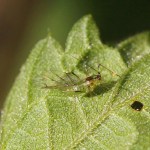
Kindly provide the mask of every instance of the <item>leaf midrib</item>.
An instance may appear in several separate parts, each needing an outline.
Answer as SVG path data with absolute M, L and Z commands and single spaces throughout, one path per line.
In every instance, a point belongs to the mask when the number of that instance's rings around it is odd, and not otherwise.
M 144 88 L 137 93 L 127 99 L 126 99 L 121 103 L 117 105 L 114 108 L 113 106 L 114 110 L 113 108 L 112 110 L 110 106 L 108 110 L 107 108 L 108 111 L 106 112 L 102 112 L 100 116 L 98 116 L 98 117 L 94 122 L 93 124 L 89 126 L 89 128 L 85 130 L 85 131 L 81 133 L 79 137 L 78 137 L 72 142 L 70 142 L 72 143 L 63 150 L 69 150 L 74 148 L 78 146 L 87 136 L 91 135 L 93 130 L 94 130 L 104 121 L 105 121 L 106 118 L 115 111 L 121 108 L 133 100 L 136 96 L 140 95 L 143 91 L 148 89 L 150 86 L 142 86 L 146 88 Z
M 139 93 L 139 91 L 131 97 L 127 99 L 126 99 L 121 103 L 115 106 L 114 109 L 109 108 L 108 110 L 107 108 L 107 112 L 102 113 L 94 122 L 92 125 L 88 126 L 88 130 L 87 128 L 83 133 L 81 133 L 79 137 L 78 137 L 72 142 L 71 143 L 71 144 L 66 147 L 65 150 L 69 150 L 78 146 L 86 137 L 92 133 L 91 131 L 98 127 L 106 118 L 116 110 L 124 106 L 131 101 L 137 96 L 141 94 L 144 90 L 147 90 L 150 86 L 149 87 L 146 83 L 147 86 L 142 86 L 144 87 Z M 38 103 L 36 102 L 37 103 L 32 103 L 32 106 L 31 104 L 23 115 L 21 119 L 18 121 L 16 126 L 12 132 L 14 133 L 16 129 L 20 128 L 22 126 L 23 120 L 28 113 L 30 109 Z M 49 91 L 46 96 L 43 98 L 47 101 L 46 99 L 47 95 L 48 97 Z M 9 136 L 8 141 L 13 137 L 11 136 Z M 8 145 L 4 145 L 4 142 L 2 148 L 7 146 Z M 116 90 L 115 88 L 113 92 L 117 91 Z M 52 141 L 54 140 L 50 140 L 48 141 Z M 49 145 L 53 145 L 52 143 Z

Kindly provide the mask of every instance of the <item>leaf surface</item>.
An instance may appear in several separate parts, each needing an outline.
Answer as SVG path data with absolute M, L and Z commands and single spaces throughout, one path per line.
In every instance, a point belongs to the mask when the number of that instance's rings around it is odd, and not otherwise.
M 123 41 L 124 42 L 119 43 L 117 47 L 121 54 L 123 58 L 126 63 L 126 64 L 130 65 L 135 62 L 137 61 L 145 55 L 150 53 L 150 32 L 146 31 L 148 32 L 144 32 L 140 34 L 138 34 Z
M 150 149 L 150 137 L 149 133 L 150 119 L 150 100 L 150 56 L 147 49 L 149 42 L 145 41 L 145 47 L 144 52 L 136 49 L 136 45 L 140 43 L 140 38 L 136 39 L 142 35 L 147 37 L 147 33 L 143 33 L 120 44 L 117 48 L 109 47 L 101 42 L 99 38 L 98 30 L 91 16 L 87 15 L 78 21 L 73 27 L 68 37 L 65 52 L 62 47 L 49 35 L 43 40 L 38 43 L 35 47 L 21 70 L 7 99 L 1 121 L 1 150 L 9 149 L 13 150 L 17 149 L 21 150 L 26 149 L 57 149 L 69 149 L 104 149 L 113 150 L 136 149 Z M 87 92 L 78 92 L 70 91 L 69 86 L 67 90 L 59 88 L 42 88 L 46 85 L 48 86 L 60 84 L 62 80 L 67 78 L 66 72 L 73 72 L 78 76 L 81 81 L 92 75 L 97 75 L 99 71 L 102 79 L 91 91 L 85 86 Z M 139 101 L 144 105 L 141 111 L 134 110 L 131 106 L 134 101 Z M 134 44 L 133 51 L 126 49 L 130 51 L 130 57 L 122 54 L 126 52 L 125 48 L 133 42 Z M 127 62 L 135 58 L 138 51 L 142 58 L 130 64 L 130 68 L 127 67 Z M 41 80 L 44 76 L 48 80 Z M 41 87 L 41 81 L 43 84 Z

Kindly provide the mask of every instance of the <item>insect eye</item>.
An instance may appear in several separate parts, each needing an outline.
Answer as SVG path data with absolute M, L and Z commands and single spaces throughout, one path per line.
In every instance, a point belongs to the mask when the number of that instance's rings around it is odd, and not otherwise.
M 139 101 L 135 101 L 131 104 L 131 108 L 137 111 L 141 111 L 144 105 L 140 102 Z
M 99 75 L 101 74 L 97 75 L 97 79 L 100 80 L 101 80 L 101 75 Z

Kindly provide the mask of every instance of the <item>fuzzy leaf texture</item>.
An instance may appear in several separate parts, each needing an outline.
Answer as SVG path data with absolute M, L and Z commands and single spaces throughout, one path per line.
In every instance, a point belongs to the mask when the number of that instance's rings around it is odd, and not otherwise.
M 78 21 L 73 27 L 68 37 L 65 50 L 49 35 L 38 43 L 32 51 L 22 68 L 7 98 L 4 108 L 2 112 L 0 128 L 0 150 L 69 150 L 74 149 L 83 150 L 146 150 L 150 149 L 150 32 L 145 32 L 134 36 L 122 42 L 115 47 L 110 47 L 102 43 L 99 38 L 98 30 L 91 16 L 87 15 Z M 98 75 L 97 69 L 101 75 L 100 81 L 90 90 L 86 84 L 82 84 L 85 79 L 93 74 Z M 63 79 L 75 81 L 77 87 L 81 86 L 84 90 L 76 93 L 71 87 L 64 86 Z M 132 107 L 136 101 L 144 106 L 138 110 Z M 76 75 L 70 76 L 68 72 L 72 72 Z M 46 84 L 50 88 L 43 88 Z M 51 85 L 58 85 L 52 88 Z

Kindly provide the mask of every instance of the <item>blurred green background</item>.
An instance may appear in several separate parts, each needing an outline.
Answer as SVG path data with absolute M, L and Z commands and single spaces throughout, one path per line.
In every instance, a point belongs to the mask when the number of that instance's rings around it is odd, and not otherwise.
M 28 55 L 33 47 L 38 41 L 46 36 L 49 30 L 54 38 L 59 41 L 64 48 L 67 35 L 71 28 L 74 23 L 84 15 L 88 14 L 92 14 L 99 28 L 102 41 L 105 43 L 115 43 L 135 34 L 150 29 L 150 0 L 123 0 L 125 1 L 117 0 L 98 0 L 100 1 L 92 0 L 74 0 L 76 1 L 68 0 L 15 0 L 11 1 L 0 1 L 0 108 L 2 108 L 2 105 L 12 85 L 16 75 L 19 73 L 19 69 L 26 59 Z

